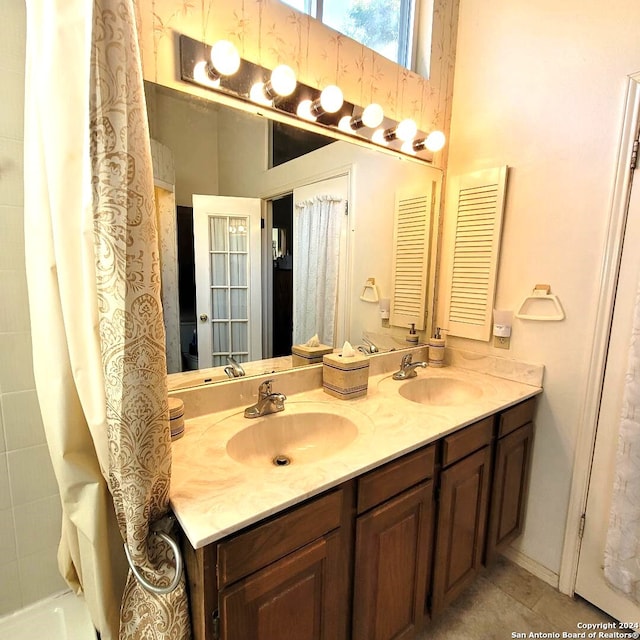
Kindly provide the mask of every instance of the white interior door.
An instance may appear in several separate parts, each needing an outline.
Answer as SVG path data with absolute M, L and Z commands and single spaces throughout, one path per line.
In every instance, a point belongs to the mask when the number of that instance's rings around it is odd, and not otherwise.
M 261 199 L 198 195 L 193 195 L 194 237 L 198 355 L 198 368 L 227 365 L 226 356 L 231 355 L 240 362 L 262 359 L 261 304 Z
M 337 294 L 333 346 L 341 347 L 344 341 L 348 339 L 347 330 L 349 309 L 348 296 L 350 276 L 348 272 L 349 258 L 348 203 L 350 195 L 350 176 L 346 174 L 297 187 L 293 191 L 293 205 L 294 209 L 293 222 L 293 235 L 296 236 L 296 204 L 320 196 L 331 196 L 343 200 L 344 204 L 340 236 L 338 275 L 338 290 Z M 296 293 L 299 289 L 300 284 L 296 276 L 296 263 L 297 257 L 294 250 L 293 259 L 293 298 L 294 310 L 296 303 Z M 294 336 L 296 331 L 294 326 Z
M 575 592 L 619 621 L 640 622 L 640 606 L 611 588 L 604 578 L 603 563 L 615 464 L 618 430 L 621 412 L 623 388 L 632 329 L 633 309 L 640 272 L 640 186 L 637 182 L 632 190 L 626 230 L 605 374 L 603 392 L 589 486 L 583 538 L 580 551 Z

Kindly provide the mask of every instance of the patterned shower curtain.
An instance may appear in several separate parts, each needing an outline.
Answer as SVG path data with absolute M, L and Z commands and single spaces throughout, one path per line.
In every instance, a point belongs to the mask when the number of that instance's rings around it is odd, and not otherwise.
M 609 517 L 609 525 L 605 547 L 604 572 L 606 578 L 612 586 L 636 602 L 640 602 L 640 282 L 635 303 L 632 331 L 619 430 L 612 501 Z
M 166 381 L 165 334 L 160 293 L 160 271 L 151 156 L 142 77 L 133 7 L 131 0 L 95 0 L 91 57 L 90 148 L 99 326 L 106 399 L 106 417 L 109 447 L 109 483 L 120 530 L 135 567 L 152 584 L 166 587 L 175 571 L 175 561 L 165 544 L 152 534 L 152 528 L 168 520 L 171 450 Z M 120 638 L 162 638 L 177 640 L 190 636 L 186 590 L 184 576 L 174 590 L 162 596 L 151 593 L 129 572 L 121 607 Z M 170 524 L 159 525 L 169 532 Z
M 126 568 L 123 543 L 138 574 L 153 586 L 166 587 L 175 576 L 175 558 L 164 542 L 172 527 L 168 501 L 171 467 L 171 445 L 167 405 L 165 346 L 150 148 L 132 0 L 27 0 L 27 55 L 25 105 L 25 232 L 35 377 L 48 443 L 62 499 L 63 525 L 58 566 L 71 587 L 83 594 L 101 638 L 182 640 L 191 637 L 184 575 L 170 593 L 149 592 Z

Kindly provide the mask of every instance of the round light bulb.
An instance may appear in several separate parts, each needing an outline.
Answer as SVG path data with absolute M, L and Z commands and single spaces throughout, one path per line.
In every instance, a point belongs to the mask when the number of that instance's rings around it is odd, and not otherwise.
M 295 90 L 297 82 L 295 74 L 291 67 L 283 64 L 274 68 L 271 74 L 271 86 L 276 93 L 281 96 L 289 96 Z
M 413 141 L 414 140 L 404 141 L 401 147 L 401 151 L 404 153 L 411 155 L 415 155 L 415 151 L 413 147 Z
M 338 129 L 344 132 L 349 133 L 355 133 L 351 125 L 351 116 L 345 115 L 339 120 L 338 125 Z
M 440 131 L 432 131 L 427 137 L 425 142 L 425 146 L 429 151 L 434 152 L 440 151 L 444 147 L 446 140 L 444 133 Z
M 311 112 L 312 101 L 308 99 L 301 101 L 298 106 L 296 112 L 298 116 L 304 119 L 311 121 L 315 121 L 316 117 Z
M 363 124 L 367 127 L 375 129 L 377 127 L 383 122 L 384 114 L 382 107 L 376 103 L 371 103 L 364 110 L 361 117 Z
M 400 121 L 396 128 L 396 137 L 403 141 L 408 141 L 414 138 L 417 132 L 417 126 L 414 120 L 410 119 L 407 119 Z
M 239 68 L 241 62 L 239 53 L 233 43 L 226 40 L 220 40 L 214 44 L 211 50 L 211 61 L 216 70 L 223 75 L 233 75 Z
M 250 100 L 256 103 L 261 104 L 265 106 L 272 106 L 272 102 L 266 95 L 264 90 L 265 84 L 262 82 L 257 82 L 252 85 L 249 94 Z
M 206 61 L 199 61 L 194 67 L 193 76 L 195 81 L 200 84 L 211 87 L 216 88 L 220 87 L 220 79 L 212 80 L 207 71 L 207 65 L 211 64 Z
M 373 133 L 372 137 L 372 141 L 380 145 L 384 146 L 388 146 L 388 142 L 385 138 L 385 131 L 383 128 L 379 128 Z
M 320 104 L 325 113 L 336 113 L 342 106 L 344 101 L 341 89 L 335 85 L 329 85 L 321 92 L 320 99 Z

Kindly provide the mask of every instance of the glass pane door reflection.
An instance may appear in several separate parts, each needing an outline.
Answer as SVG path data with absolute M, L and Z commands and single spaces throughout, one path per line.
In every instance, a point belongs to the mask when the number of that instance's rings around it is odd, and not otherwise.
M 210 249 L 212 328 L 212 366 L 223 366 L 227 364 L 226 357 L 230 354 L 240 362 L 247 362 L 249 347 L 249 265 L 248 244 L 249 218 L 244 216 L 211 216 L 210 221 Z

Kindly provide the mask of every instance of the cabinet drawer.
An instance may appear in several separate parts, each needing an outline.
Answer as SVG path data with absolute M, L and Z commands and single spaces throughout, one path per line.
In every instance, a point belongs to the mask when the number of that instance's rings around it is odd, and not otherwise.
M 435 465 L 435 444 L 427 447 L 389 463 L 367 474 L 358 480 L 357 513 L 362 513 L 422 481 L 433 477 Z
M 443 456 L 442 461 L 443 467 L 447 466 L 463 458 L 491 442 L 494 424 L 494 416 L 490 416 L 474 424 L 443 438 Z
M 533 420 L 535 410 L 536 398 L 534 397 L 519 404 L 503 412 L 499 418 L 499 422 L 498 437 L 502 437 L 510 433 L 516 429 Z
M 218 588 L 232 583 L 277 560 L 340 526 L 343 502 L 343 490 L 339 489 L 307 503 L 254 528 L 222 542 L 218 546 Z

